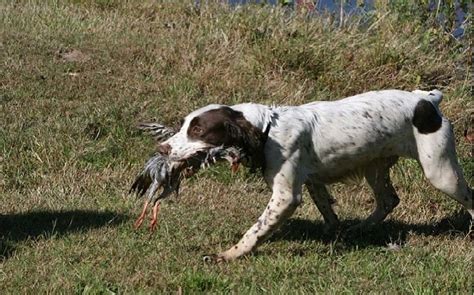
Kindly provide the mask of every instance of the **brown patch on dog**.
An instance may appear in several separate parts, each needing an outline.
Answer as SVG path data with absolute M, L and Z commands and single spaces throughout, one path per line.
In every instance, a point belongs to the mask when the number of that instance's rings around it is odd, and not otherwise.
M 438 112 L 432 103 L 426 100 L 422 99 L 417 104 L 415 108 L 412 122 L 419 132 L 423 134 L 427 134 L 435 132 L 441 127 L 442 123 L 442 119 Z
M 264 156 L 263 152 L 265 143 L 267 139 L 269 129 L 263 132 L 254 126 L 248 121 L 244 117 L 242 112 L 236 111 L 229 107 L 222 107 L 205 112 L 198 116 L 192 119 L 187 131 L 187 135 L 192 139 L 202 141 L 215 146 L 232 146 L 242 148 L 245 154 L 252 158 L 253 162 L 252 168 L 264 167 Z

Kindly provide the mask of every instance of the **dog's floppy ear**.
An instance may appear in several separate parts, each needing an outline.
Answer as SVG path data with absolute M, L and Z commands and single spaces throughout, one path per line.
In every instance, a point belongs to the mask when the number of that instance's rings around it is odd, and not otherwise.
M 246 131 L 243 130 L 242 126 L 241 126 L 234 120 L 230 120 L 232 121 L 228 121 L 224 122 L 224 126 L 227 139 L 225 143 L 225 145 L 230 145 L 228 146 L 236 145 L 243 148 L 243 145 L 248 145 L 247 140 L 248 142 Z
M 264 147 L 268 137 L 270 124 L 263 133 L 260 129 L 255 127 L 242 116 L 241 116 L 233 120 L 231 120 L 224 123 L 228 140 L 227 145 L 240 147 L 252 160 L 252 169 L 263 167 L 265 162 L 264 153 Z
M 226 145 L 233 146 L 237 146 L 250 152 L 258 149 L 261 144 L 262 137 L 256 129 L 250 124 L 241 120 L 233 120 L 231 121 L 224 122 L 224 126 L 226 131 L 227 138 Z

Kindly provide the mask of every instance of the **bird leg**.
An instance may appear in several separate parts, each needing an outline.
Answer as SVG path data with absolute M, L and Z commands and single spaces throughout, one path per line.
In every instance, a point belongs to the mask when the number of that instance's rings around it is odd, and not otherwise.
M 140 227 L 144 220 L 148 206 L 149 202 L 148 200 L 146 201 L 145 201 L 143 209 L 140 215 L 137 219 L 134 224 L 134 229 L 136 230 Z
M 160 202 L 159 201 L 155 203 L 153 208 L 151 221 L 150 226 L 150 233 L 153 233 L 155 230 L 156 229 L 157 217 L 159 210 L 160 206 Z

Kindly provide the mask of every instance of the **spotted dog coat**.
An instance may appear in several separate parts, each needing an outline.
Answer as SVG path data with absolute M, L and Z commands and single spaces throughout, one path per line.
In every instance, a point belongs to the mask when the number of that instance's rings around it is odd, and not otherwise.
M 272 195 L 267 206 L 257 221 L 244 235 L 240 241 L 228 250 L 211 257 L 217 260 L 232 260 L 253 250 L 296 210 L 302 199 L 302 186 L 306 185 L 311 197 L 329 226 L 337 226 L 339 220 L 331 207 L 331 196 L 324 185 L 339 181 L 357 171 L 362 172 L 373 192 L 376 202 L 375 209 L 366 220 L 361 223 L 362 227 L 382 221 L 400 201 L 390 180 L 389 169 L 401 157 L 416 159 L 420 163 L 426 177 L 432 185 L 460 203 L 474 216 L 472 192 L 464 178 L 456 157 L 454 137 L 449 121 L 441 115 L 438 106 L 442 98 L 442 93 L 436 90 L 428 92 L 418 90 L 411 92 L 396 90 L 385 90 L 366 93 L 331 102 L 316 102 L 298 106 L 273 107 L 250 103 L 231 106 L 209 105 L 193 112 L 186 117 L 180 131 L 161 144 L 161 150 L 172 158 L 183 159 L 218 145 L 234 145 L 255 154 L 254 158 L 260 158 L 265 180 L 272 189 Z

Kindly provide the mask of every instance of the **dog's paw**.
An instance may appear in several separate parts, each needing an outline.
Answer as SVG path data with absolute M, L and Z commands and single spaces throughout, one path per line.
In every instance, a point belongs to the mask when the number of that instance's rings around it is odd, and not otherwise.
M 203 262 L 208 263 L 221 263 L 226 261 L 224 257 L 217 254 L 208 254 L 210 255 L 205 255 L 202 257 L 203 261 Z

